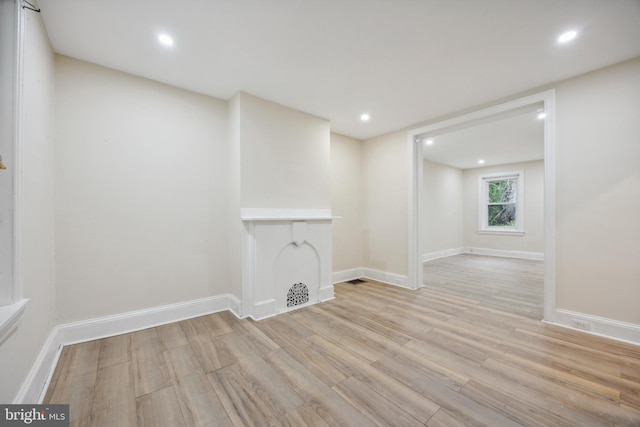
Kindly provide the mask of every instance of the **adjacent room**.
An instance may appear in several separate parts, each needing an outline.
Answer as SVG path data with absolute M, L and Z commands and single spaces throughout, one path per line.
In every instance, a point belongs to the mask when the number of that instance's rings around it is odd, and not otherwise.
M 485 122 L 446 133 L 420 136 L 424 156 L 421 198 L 422 216 L 422 261 L 424 265 L 424 283 L 428 286 L 462 286 L 461 293 L 481 293 L 484 303 L 498 306 L 503 309 L 518 310 L 539 320 L 543 320 L 544 200 L 544 114 L 542 106 L 535 104 L 524 110 L 510 111 L 498 117 L 491 117 Z M 464 273 L 467 283 L 451 278 Z M 516 283 L 509 283 L 508 276 L 518 277 Z M 530 273 L 530 280 L 523 280 Z M 491 277 L 488 270 L 497 275 Z
M 640 424 L 640 7 L 638 0 L 443 1 L 148 0 L 0 0 L 0 405 L 67 405 L 70 426 L 232 426 L 253 425 L 328 426 L 408 425 L 447 426 L 636 426 Z

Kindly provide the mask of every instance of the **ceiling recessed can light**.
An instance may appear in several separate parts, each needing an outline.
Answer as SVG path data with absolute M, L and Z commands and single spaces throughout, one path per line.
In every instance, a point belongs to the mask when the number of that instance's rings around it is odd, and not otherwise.
M 360 117 L 361 121 L 365 122 L 370 120 L 370 115 L 367 113 L 362 113 Z
M 577 31 L 573 30 L 562 33 L 558 38 L 557 41 L 560 43 L 566 43 L 576 38 L 577 34 Z
M 426 139 L 425 142 L 426 145 L 433 145 L 434 142 L 433 139 Z
M 158 40 L 162 45 L 167 46 L 173 46 L 174 42 L 173 38 L 170 36 L 166 34 L 161 34 L 158 36 Z
M 478 164 L 484 164 L 485 162 L 485 160 L 481 159 L 479 161 L 478 159 Z

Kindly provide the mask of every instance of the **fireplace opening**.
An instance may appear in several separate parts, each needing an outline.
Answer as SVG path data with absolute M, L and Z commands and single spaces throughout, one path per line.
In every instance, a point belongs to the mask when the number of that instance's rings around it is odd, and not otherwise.
M 287 294 L 287 307 L 291 307 L 303 304 L 309 302 L 309 292 L 308 288 L 305 284 L 301 283 L 296 283 L 290 288 Z

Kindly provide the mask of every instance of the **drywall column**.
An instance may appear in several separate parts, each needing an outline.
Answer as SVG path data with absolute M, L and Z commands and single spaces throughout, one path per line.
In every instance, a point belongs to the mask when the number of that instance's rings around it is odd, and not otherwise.
M 340 279 L 358 277 L 362 274 L 363 260 L 363 237 L 362 216 L 363 206 L 362 157 L 363 150 L 362 141 L 341 135 L 332 133 L 331 138 L 331 204 L 332 214 L 340 217 L 333 224 L 333 271 L 340 274 Z
M 255 285 L 247 286 L 247 280 L 253 280 L 248 271 L 247 238 L 258 238 L 250 233 L 247 224 L 241 225 L 241 212 L 265 212 L 269 215 L 278 215 L 277 211 L 294 212 L 302 218 L 310 211 L 323 211 L 330 216 L 330 129 L 328 121 L 245 93 L 240 92 L 231 99 L 228 107 L 229 127 L 228 148 L 230 173 L 228 190 L 230 203 L 228 221 L 231 276 L 234 293 L 241 288 L 245 294 L 248 289 L 255 289 Z M 244 244 L 241 257 L 238 245 L 241 240 Z M 243 294 L 241 298 L 251 300 L 253 296 Z M 331 247 L 327 247 L 330 264 Z M 323 261 L 327 254 L 318 254 Z M 244 316 L 256 313 L 243 312 Z M 260 317 L 270 314 L 260 313 Z
M 279 208 L 326 209 L 330 208 L 330 130 L 328 121 L 245 93 L 239 93 L 240 137 L 241 208 Z

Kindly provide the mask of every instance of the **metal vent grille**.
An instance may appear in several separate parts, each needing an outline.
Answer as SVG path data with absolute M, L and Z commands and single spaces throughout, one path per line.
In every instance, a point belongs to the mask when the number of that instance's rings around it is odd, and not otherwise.
M 309 293 L 308 288 L 305 284 L 301 283 L 295 283 L 289 290 L 287 296 L 287 307 L 291 307 L 303 304 L 309 302 Z

